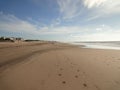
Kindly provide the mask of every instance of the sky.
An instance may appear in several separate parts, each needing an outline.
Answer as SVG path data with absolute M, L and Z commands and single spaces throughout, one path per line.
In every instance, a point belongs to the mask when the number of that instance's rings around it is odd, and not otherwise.
M 22 37 L 26 39 L 34 39 L 45 40 L 66 41 L 120 41 L 120 0 L 0 0 L 0 36 L 17 37 Z

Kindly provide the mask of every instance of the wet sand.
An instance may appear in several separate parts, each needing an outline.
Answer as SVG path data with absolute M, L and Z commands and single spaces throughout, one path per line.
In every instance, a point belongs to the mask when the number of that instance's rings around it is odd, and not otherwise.
M 120 90 L 120 51 L 118 50 L 108 50 L 90 49 L 80 48 L 80 47 L 57 43 L 54 44 L 50 43 L 45 43 L 43 44 L 32 44 L 26 45 L 22 44 L 22 45 L 15 47 L 17 46 L 12 45 L 9 47 L 0 48 L 0 90 Z

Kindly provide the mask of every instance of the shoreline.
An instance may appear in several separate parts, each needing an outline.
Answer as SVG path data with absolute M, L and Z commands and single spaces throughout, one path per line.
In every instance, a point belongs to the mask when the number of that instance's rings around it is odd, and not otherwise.
M 119 90 L 120 88 L 120 78 L 119 80 L 120 72 L 120 65 L 119 67 L 120 61 L 120 51 L 116 50 L 109 50 L 93 49 L 81 48 L 75 45 L 59 43 L 46 43 L 48 44 L 36 45 L 25 46 L 17 47 L 0 49 L 0 55 L 1 59 L 0 64 L 6 62 L 11 62 L 4 66 L 3 64 L 0 74 L 0 88 L 3 90 L 74 90 L 72 89 L 79 90 Z M 16 63 L 12 63 L 12 59 L 16 60 L 14 62 Z
M 73 43 L 73 45 L 83 46 L 81 47 L 91 49 L 97 49 L 110 50 L 120 50 L 120 45 L 119 47 L 117 43 L 117 46 L 115 45 L 108 45 L 110 44 L 105 45 L 103 45 L 107 43 L 99 43 L 99 44 L 95 42 L 93 43 Z M 113 42 L 113 44 L 114 44 L 114 43 Z

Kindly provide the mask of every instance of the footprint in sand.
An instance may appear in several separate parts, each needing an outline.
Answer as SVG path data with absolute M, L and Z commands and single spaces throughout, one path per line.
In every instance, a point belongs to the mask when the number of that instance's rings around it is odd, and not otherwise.
M 120 84 L 118 81 L 115 81 L 116 84 Z
M 83 74 L 86 74 L 84 71 Z
M 66 84 L 66 81 L 62 81 L 62 84 Z
M 62 76 L 62 74 L 58 74 L 58 76 Z
M 101 90 L 96 84 L 95 87 L 97 90 Z
M 60 70 L 63 70 L 63 68 L 60 68 Z
M 81 71 L 79 70 L 78 68 L 77 72 Z
M 75 78 L 78 78 L 77 74 L 76 76 L 75 74 Z
M 83 86 L 86 87 L 87 87 L 87 84 L 84 83 Z
M 120 60 L 119 58 L 118 60 Z

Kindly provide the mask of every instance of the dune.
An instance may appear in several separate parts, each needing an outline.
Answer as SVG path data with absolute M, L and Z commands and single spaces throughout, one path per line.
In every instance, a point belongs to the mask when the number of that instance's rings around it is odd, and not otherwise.
M 24 44 L 16 46 L 17 45 L 9 45 L 6 47 L 1 44 L 2 45 L 0 46 L 5 48 L 0 48 L 0 90 L 120 90 L 120 51 L 118 50 L 108 50 L 92 49 L 82 48 L 80 47 L 67 44 L 57 43 L 46 43 L 42 44 L 28 43 L 29 44 Z

